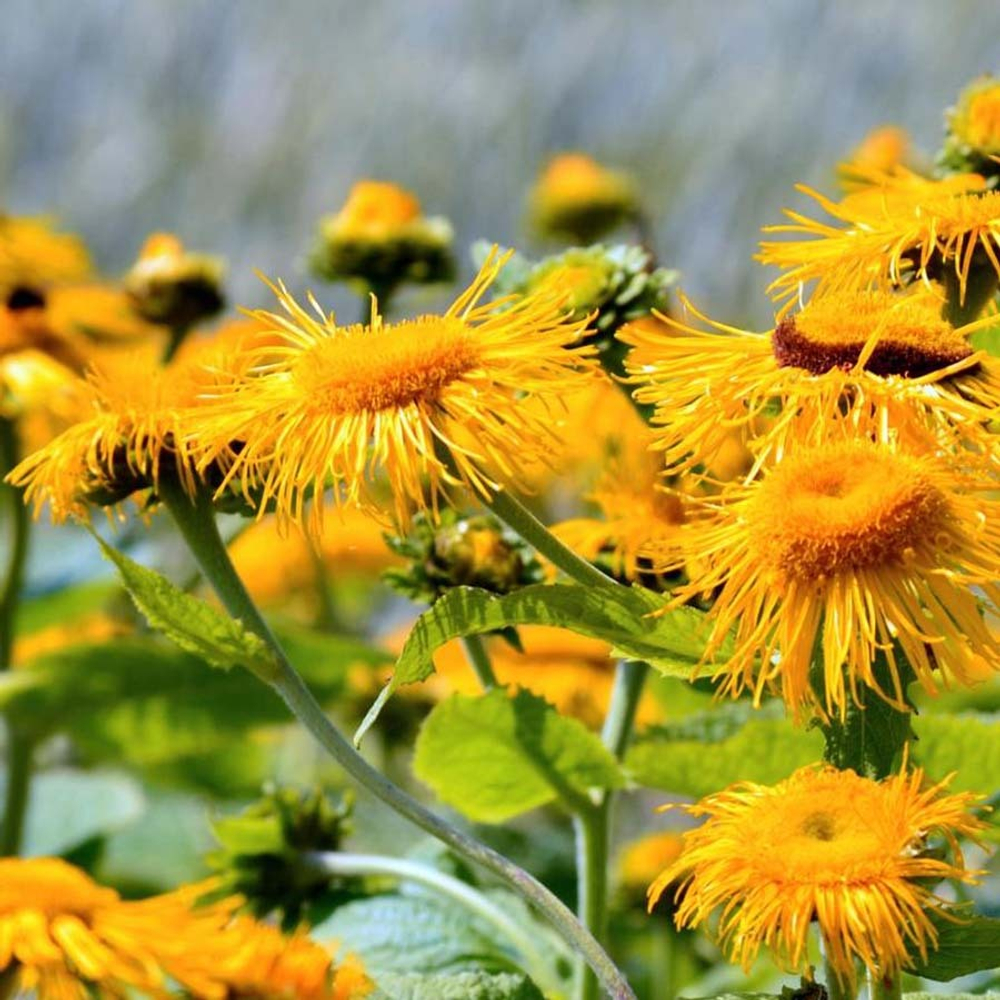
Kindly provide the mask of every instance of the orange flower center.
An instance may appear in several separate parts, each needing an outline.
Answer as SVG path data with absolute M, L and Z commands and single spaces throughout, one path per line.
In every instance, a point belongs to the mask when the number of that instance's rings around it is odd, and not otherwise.
M 445 387 L 479 365 L 479 352 L 465 325 L 459 320 L 448 317 L 425 317 L 375 328 L 355 325 L 319 342 L 303 353 L 294 368 L 293 376 L 310 399 L 315 410 L 332 416 L 384 411 L 437 400 Z
M 748 504 L 747 515 L 751 536 L 764 564 L 788 577 L 817 583 L 838 573 L 899 564 L 915 551 L 947 544 L 950 518 L 947 499 L 918 459 L 885 451 L 870 445 L 852 442 L 794 455 L 781 462 L 762 483 Z

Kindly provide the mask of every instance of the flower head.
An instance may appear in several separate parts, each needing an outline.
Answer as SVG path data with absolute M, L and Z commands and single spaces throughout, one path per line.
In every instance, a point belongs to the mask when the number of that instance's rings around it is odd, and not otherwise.
M 912 145 L 910 137 L 906 131 L 898 126 L 884 125 L 871 130 L 853 151 L 847 162 L 840 165 L 839 172 L 845 183 L 851 185 L 863 179 L 866 173 L 873 171 L 889 173 L 899 166 L 905 166 L 912 156 Z
M 453 231 L 446 219 L 423 216 L 419 200 L 412 194 L 392 183 L 362 179 L 353 186 L 342 208 L 337 213 L 321 218 L 318 240 L 311 259 L 313 270 L 321 277 L 331 281 L 345 280 L 358 282 L 365 288 L 389 295 L 400 282 L 432 283 L 451 280 L 454 269 L 452 254 Z
M 1000 78 L 987 74 L 972 81 L 960 94 L 956 106 L 947 113 L 947 135 L 942 155 L 943 164 L 954 169 L 963 170 L 975 169 L 988 174 L 997 174 L 998 166 L 994 158 L 1000 153 Z
M 871 173 L 869 185 L 835 202 L 804 186 L 798 186 L 843 226 L 817 221 L 799 213 L 785 211 L 792 223 L 765 227 L 765 233 L 791 233 L 798 238 L 787 241 L 763 241 L 757 260 L 784 270 L 768 289 L 789 308 L 804 283 L 815 281 L 817 293 L 890 287 L 909 280 L 940 280 L 955 276 L 961 301 L 965 300 L 969 277 L 974 264 L 1000 273 L 1000 261 L 995 248 L 1000 232 L 1000 193 L 985 190 L 985 179 L 977 174 L 964 174 L 932 181 L 900 168 L 890 174 Z
M 807 767 L 773 787 L 741 782 L 688 808 L 692 815 L 709 817 L 702 826 L 685 834 L 683 853 L 659 875 L 649 888 L 650 908 L 670 884 L 678 881 L 676 921 L 679 928 L 704 923 L 719 909 L 718 938 L 733 959 L 748 968 L 764 945 L 784 969 L 805 971 L 809 931 L 814 919 L 825 943 L 828 961 L 843 982 L 855 982 L 855 959 L 877 975 L 893 976 L 935 947 L 938 936 L 930 915 L 946 910 L 946 903 L 933 895 L 929 884 L 948 878 L 972 883 L 975 874 L 966 870 L 957 839 L 975 835 L 982 825 L 968 810 L 977 800 L 972 794 L 945 794 L 944 783 L 927 787 L 921 770 L 876 781 L 826 767 Z M 931 838 L 941 838 L 950 850 L 951 861 L 929 850 Z
M 768 335 L 744 331 L 699 317 L 711 328 L 707 332 L 667 318 L 660 329 L 630 325 L 618 337 L 633 347 L 626 364 L 637 387 L 636 399 L 655 407 L 656 443 L 665 453 L 667 469 L 673 472 L 711 463 L 732 442 L 733 431 L 741 431 L 749 448 L 759 456 L 781 452 L 793 441 L 822 439 L 833 422 L 852 421 L 859 433 L 883 436 L 890 427 L 896 435 L 912 439 L 929 434 L 943 443 L 957 440 L 987 454 L 996 453 L 984 429 L 1000 405 L 1000 367 L 991 356 L 972 347 L 967 336 L 986 320 L 956 328 L 940 316 L 940 300 L 933 291 L 920 288 L 903 295 L 876 291 L 831 294 L 815 297 L 798 313 L 784 317 Z
M 952 683 L 970 683 L 981 677 L 983 663 L 1000 665 L 1000 643 L 987 626 L 979 602 L 996 609 L 1000 594 L 1000 502 L 990 496 L 990 477 L 964 476 L 935 454 L 912 453 L 883 444 L 847 437 L 821 445 L 792 449 L 757 482 L 734 484 L 693 512 L 680 546 L 688 564 L 699 567 L 689 583 L 675 592 L 677 602 L 706 592 L 715 592 L 705 663 L 731 638 L 735 645 L 714 674 L 723 679 L 722 690 L 736 695 L 749 687 L 758 703 L 766 687 L 775 686 L 795 711 L 808 704 L 842 716 L 849 700 L 863 704 L 862 687 L 868 687 L 901 710 L 906 710 L 904 675 L 896 660 L 895 643 L 920 683 L 931 693 Z M 809 680 L 816 643 L 821 645 L 825 696 L 819 703 Z M 889 680 L 881 679 L 876 668 L 878 656 L 887 660 Z
M 541 173 L 531 193 L 530 211 L 535 227 L 545 235 L 582 244 L 592 243 L 605 233 L 634 218 L 638 210 L 638 199 L 632 180 L 626 175 L 606 168 L 584 153 L 568 152 L 553 157 Z
M 0 214 L 0 296 L 6 297 L 17 287 L 44 288 L 54 283 L 78 281 L 88 276 L 92 266 L 89 255 L 82 241 L 75 235 L 56 232 L 47 219 L 17 217 Z
M 446 488 L 463 483 L 480 493 L 514 477 L 525 463 L 542 460 L 553 437 L 546 410 L 558 406 L 561 395 L 591 378 L 590 348 L 572 348 L 586 323 L 566 320 L 560 297 L 543 295 L 479 305 L 480 299 L 504 262 L 491 256 L 467 291 L 443 314 L 387 324 L 376 312 L 370 324 L 339 327 L 312 302 L 316 312 L 308 312 L 280 285 L 274 289 L 287 316 L 263 312 L 254 314 L 283 333 L 285 348 L 266 348 L 273 363 L 254 371 L 252 350 L 246 376 L 205 404 L 193 428 L 210 462 L 236 440 L 243 443 L 230 471 L 261 512 L 272 502 L 280 517 L 320 527 L 324 505 L 315 503 L 307 516 L 306 500 L 332 486 L 334 501 L 349 505 L 372 503 L 372 479 L 382 470 L 389 482 L 397 521 L 406 526 L 413 507 L 435 511 Z M 544 402 L 544 409 L 524 405 L 532 398 Z

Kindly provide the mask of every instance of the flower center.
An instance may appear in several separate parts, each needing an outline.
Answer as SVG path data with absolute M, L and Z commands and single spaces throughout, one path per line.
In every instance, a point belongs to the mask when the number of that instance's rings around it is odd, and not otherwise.
M 829 812 L 817 811 L 806 816 L 802 823 L 800 828 L 803 834 L 814 839 L 827 842 L 832 841 L 836 835 L 836 820 Z
M 114 904 L 120 898 L 113 890 L 99 886 L 81 871 L 58 859 L 42 858 L 25 860 L 9 858 L 0 860 L 0 916 L 29 909 L 44 914 L 48 917 L 72 913 L 85 919 L 97 908 Z
M 994 149 L 1000 146 L 1000 84 L 983 90 L 973 96 L 969 103 L 964 137 L 969 144 L 980 149 Z
M 789 578 L 818 583 L 837 573 L 896 565 L 915 552 L 946 543 L 950 523 L 947 499 L 920 460 L 859 442 L 825 447 L 790 456 L 780 463 L 756 490 L 746 509 L 750 537 L 766 566 Z
M 856 365 L 868 341 L 877 334 L 877 340 L 864 365 L 865 369 L 879 376 L 893 375 L 917 378 L 949 366 L 970 356 L 974 352 L 964 337 L 940 316 L 940 304 L 930 296 L 914 296 L 911 300 L 873 293 L 867 294 L 813 301 L 797 316 L 790 316 L 781 321 L 772 333 L 772 350 L 779 366 L 803 369 L 815 375 L 821 375 L 835 368 L 850 369 Z
M 309 398 L 315 410 L 332 416 L 382 411 L 436 401 L 446 386 L 479 365 L 479 350 L 468 328 L 459 320 L 449 317 L 424 317 L 377 328 L 353 326 L 319 341 L 302 353 L 293 370 L 293 376 Z

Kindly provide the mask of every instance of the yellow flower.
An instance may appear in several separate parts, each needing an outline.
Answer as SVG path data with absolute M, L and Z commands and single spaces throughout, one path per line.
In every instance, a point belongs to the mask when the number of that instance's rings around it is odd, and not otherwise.
M 386 296 L 402 281 L 430 283 L 451 280 L 454 267 L 450 249 L 455 234 L 445 218 L 423 216 L 419 200 L 411 193 L 391 183 L 364 179 L 355 183 L 340 211 L 320 219 L 319 237 L 311 262 L 315 271 L 326 280 L 353 280 Z
M 96 613 L 80 619 L 55 624 L 23 636 L 16 636 L 13 651 L 13 665 L 17 667 L 28 663 L 34 659 L 79 644 L 101 643 L 118 636 L 128 634 L 130 627 L 124 622 L 104 613 Z
M 237 917 L 214 945 L 215 956 L 214 977 L 226 986 L 226 998 L 261 1000 L 361 1000 L 375 988 L 357 960 L 351 957 L 334 969 L 330 954 L 301 931 L 287 938 L 276 929 L 247 917 Z
M 661 553 L 670 548 L 685 517 L 683 502 L 677 493 L 664 488 L 662 482 L 662 456 L 652 454 L 648 449 L 652 438 L 647 430 L 632 439 L 625 451 L 612 458 L 597 485 L 587 497 L 601 509 L 602 518 L 581 517 L 562 522 L 554 527 L 555 534 L 581 556 L 592 561 L 610 549 L 612 571 L 634 581 L 643 569 L 643 557 L 649 548 Z
M 83 386 L 89 415 L 21 462 L 7 477 L 10 483 L 26 488 L 25 501 L 33 503 L 38 514 L 45 503 L 50 503 L 52 519 L 58 522 L 70 516 L 87 518 L 87 504 L 114 505 L 137 491 L 156 486 L 164 470 L 177 477 L 192 495 L 199 481 L 219 469 L 195 471 L 194 452 L 186 434 L 193 414 L 204 396 L 216 392 L 236 376 L 236 368 L 245 356 L 220 353 L 215 365 L 207 364 L 207 357 L 150 370 L 148 358 L 141 354 L 110 361 L 91 373 Z M 220 448 L 218 462 L 225 463 L 228 454 Z
M 187 250 L 180 239 L 172 233 L 154 233 L 146 239 L 136 262 L 124 278 L 124 287 L 141 316 L 151 322 L 182 329 L 218 312 L 223 306 L 222 286 L 225 268 L 221 258 Z
M 218 990 L 200 967 L 201 945 L 225 925 L 233 906 L 218 905 L 193 912 L 192 903 L 205 889 L 197 886 L 138 902 L 122 901 L 117 893 L 94 882 L 82 871 L 56 858 L 0 859 L 0 974 L 13 972 L 17 989 L 36 992 L 38 996 L 85 1000 L 95 993 L 102 997 L 120 997 L 130 989 L 156 996 L 166 996 L 168 979 L 175 979 L 200 996 L 219 996 Z
M 990 156 L 1000 153 L 1000 79 L 989 75 L 984 75 L 971 82 L 960 95 L 957 106 L 948 113 L 948 125 L 951 139 L 969 151 L 982 156 Z
M 827 960 L 843 982 L 855 983 L 855 959 L 876 975 L 894 977 L 918 954 L 923 958 L 936 946 L 937 933 L 929 915 L 948 911 L 927 885 L 946 879 L 974 882 L 974 873 L 966 870 L 957 838 L 975 835 L 982 825 L 968 810 L 978 799 L 969 793 L 945 795 L 945 783 L 927 787 L 920 769 L 878 782 L 826 767 L 808 767 L 773 787 L 745 782 L 708 797 L 687 809 L 692 815 L 709 817 L 702 826 L 685 834 L 683 852 L 649 887 L 650 909 L 667 886 L 678 880 L 676 922 L 679 928 L 704 923 L 719 909 L 718 938 L 732 959 L 748 969 L 762 946 L 767 946 L 783 969 L 806 971 L 810 925 L 815 920 L 825 943 Z M 952 853 L 951 862 L 928 850 L 930 837 L 943 839 Z
M 627 363 L 640 402 L 655 405 L 656 440 L 670 472 L 721 462 L 723 451 L 732 448 L 733 431 L 740 431 L 751 450 L 760 456 L 784 450 L 792 440 L 822 440 L 832 422 L 843 419 L 853 422 L 860 433 L 884 435 L 887 427 L 908 440 L 931 434 L 943 443 L 954 437 L 992 455 L 996 450 L 984 429 L 1000 405 L 1000 368 L 994 358 L 972 347 L 966 337 L 989 319 L 956 328 L 940 317 L 940 301 L 932 291 L 917 289 L 903 296 L 885 292 L 840 293 L 814 298 L 797 314 L 783 318 L 769 334 L 752 333 L 713 322 L 695 312 L 711 329 L 706 332 L 669 319 L 664 321 L 674 330 L 664 333 L 632 326 L 618 333 L 632 348 Z
M 840 165 L 838 169 L 843 181 L 849 185 L 862 180 L 866 172 L 875 171 L 882 173 L 888 173 L 901 166 L 906 166 L 912 155 L 912 144 L 909 134 L 899 126 L 885 125 L 871 130 L 853 151 L 847 162 Z M 857 176 L 861 170 L 861 177 Z
M 606 168 L 584 153 L 567 151 L 552 158 L 541 173 L 530 195 L 530 212 L 535 226 L 543 234 L 584 244 L 592 243 L 604 233 L 635 217 L 638 210 L 638 199 L 633 183 L 626 175 Z
M 524 464 L 544 459 L 555 438 L 547 414 L 559 405 L 561 396 L 593 376 L 592 347 L 566 348 L 577 340 L 584 323 L 565 318 L 562 300 L 544 294 L 482 305 L 478 303 L 506 259 L 491 255 L 470 286 L 444 314 L 387 324 L 376 312 L 370 325 L 339 327 L 312 302 L 317 314 L 308 313 L 280 284 L 275 290 L 288 317 L 261 311 L 253 314 L 283 333 L 287 346 L 267 349 L 268 358 L 278 358 L 261 373 L 251 372 L 230 390 L 207 402 L 191 432 L 202 437 L 209 461 L 227 450 L 231 441 L 244 442 L 226 480 L 239 477 L 245 494 L 262 512 L 273 503 L 280 518 L 321 528 L 324 504 L 315 504 L 307 514 L 306 501 L 331 485 L 336 504 L 373 506 L 370 489 L 376 472 L 383 469 L 389 482 L 397 521 L 406 526 L 413 507 L 435 511 L 447 487 L 462 484 L 482 494 L 515 477 Z M 542 411 L 524 405 L 533 398 L 543 403 Z
M 92 268 L 89 255 L 81 240 L 74 235 L 55 232 L 47 219 L 16 217 L 0 214 L 0 297 L 6 298 L 17 287 L 43 288 L 53 283 L 77 281 L 87 276 Z
M 619 861 L 619 877 L 624 887 L 630 890 L 645 889 L 650 883 L 654 882 L 662 871 L 676 862 L 683 849 L 683 835 L 678 831 L 663 831 L 649 834 L 628 844 L 622 852 Z
M 970 271 L 975 260 L 1000 273 L 1000 264 L 995 247 L 1000 234 L 1000 192 L 986 191 L 984 179 L 977 175 L 961 175 L 938 181 L 926 179 L 900 168 L 890 175 L 872 175 L 870 185 L 835 202 L 804 186 L 798 186 L 843 226 L 839 228 L 795 212 L 785 211 L 792 223 L 766 227 L 764 232 L 810 237 L 784 241 L 762 241 L 758 261 L 785 269 L 768 289 L 777 299 L 793 300 L 801 294 L 801 285 L 815 280 L 817 293 L 892 286 L 904 280 L 939 280 L 953 274 L 959 284 L 960 300 L 964 302 Z
M 715 593 L 705 660 L 707 664 L 730 638 L 734 644 L 713 674 L 723 680 L 721 691 L 737 695 L 749 687 L 757 704 L 767 687 L 776 687 L 795 712 L 808 705 L 843 716 L 849 699 L 862 704 L 861 687 L 866 686 L 901 710 L 906 710 L 901 670 L 893 647 L 894 639 L 911 669 L 929 694 L 953 683 L 968 684 L 981 677 L 981 661 L 1000 665 L 1000 642 L 989 630 L 980 609 L 980 599 L 995 609 L 1000 599 L 1000 502 L 989 494 L 991 479 L 961 474 L 936 455 L 913 453 L 851 437 L 817 446 L 793 448 L 756 483 L 732 485 L 693 511 L 680 548 L 698 572 L 674 594 L 678 603 L 702 593 Z M 821 645 L 825 693 L 821 705 L 810 684 L 810 669 L 817 643 Z M 878 653 L 887 659 L 889 680 L 880 679 L 875 671 Z
M 528 690 L 546 699 L 563 714 L 577 718 L 592 728 L 599 728 L 607 712 L 614 680 L 614 664 L 610 644 L 562 629 L 545 626 L 522 626 L 517 629 L 524 652 L 519 654 L 501 637 L 484 637 L 494 671 L 499 683 Z M 429 695 L 438 701 L 453 693 L 474 694 L 481 690 L 460 643 L 453 640 L 434 653 L 435 673 L 422 685 L 408 690 L 418 697 Z M 654 698 L 647 694 L 639 705 L 637 722 L 644 726 L 662 717 Z M 400 649 L 407 633 L 402 632 L 386 641 L 387 649 Z
M 297 531 L 283 532 L 275 518 L 268 517 L 244 531 L 229 545 L 229 552 L 239 575 L 257 603 L 269 605 L 288 600 L 311 588 L 315 595 L 317 574 L 322 566 L 338 579 L 357 576 L 373 579 L 384 569 L 399 562 L 383 538 L 384 526 L 361 510 L 343 509 L 325 519 L 323 534 L 313 542 Z
M 162 328 L 143 319 L 137 312 L 130 297 L 121 289 L 108 285 L 91 284 L 58 286 L 45 290 L 45 318 L 50 328 L 68 338 L 74 337 L 95 347 L 131 346 L 146 340 L 163 340 Z M 92 356 L 94 352 L 92 348 L 88 353 Z

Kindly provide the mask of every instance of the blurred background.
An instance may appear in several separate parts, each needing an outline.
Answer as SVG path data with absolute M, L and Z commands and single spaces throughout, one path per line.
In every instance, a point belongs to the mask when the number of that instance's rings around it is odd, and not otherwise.
M 682 269 L 682 287 L 720 318 L 763 326 L 770 318 L 763 273 L 751 261 L 761 225 L 779 220 L 782 206 L 807 204 L 791 187 L 800 181 L 830 189 L 835 165 L 872 127 L 890 121 L 904 126 L 929 153 L 939 145 L 943 111 L 971 76 L 1000 67 L 1000 6 L 993 0 L 951 2 L 774 0 L 764 3 L 565 0 L 531 3 L 520 0 L 365 0 L 174 0 L 170 3 L 128 0 L 5 0 L 0 47 L 0 203 L 14 213 L 50 212 L 85 235 L 109 273 L 127 268 L 150 229 L 175 229 L 189 246 L 226 255 L 235 302 L 264 302 L 253 268 L 306 284 L 304 257 L 320 215 L 334 211 L 360 175 L 396 181 L 418 193 L 428 214 L 446 214 L 455 224 L 460 247 L 480 237 L 533 249 L 524 232 L 524 196 L 540 164 L 553 151 L 577 148 L 633 173 L 643 186 L 662 263 Z M 343 308 L 347 293 L 327 291 L 322 300 Z

